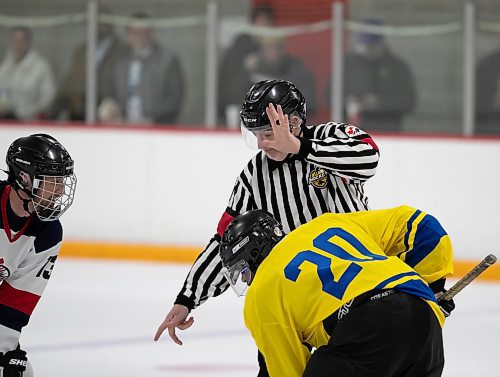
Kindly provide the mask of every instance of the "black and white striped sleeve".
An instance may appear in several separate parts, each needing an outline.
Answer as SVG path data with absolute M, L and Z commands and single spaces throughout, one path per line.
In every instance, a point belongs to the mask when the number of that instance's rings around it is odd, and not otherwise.
M 307 161 L 330 171 L 336 175 L 351 180 L 364 181 L 370 178 L 375 174 L 379 159 L 379 151 L 377 146 L 371 137 L 367 133 L 356 127 L 348 124 L 331 123 L 315 126 L 309 126 L 304 129 L 303 137 L 300 139 L 301 145 L 298 157 L 303 158 Z
M 221 237 L 228 224 L 239 214 L 254 208 L 254 202 L 250 187 L 250 181 L 253 169 L 253 165 L 251 162 L 242 172 L 237 179 L 226 209 L 219 222 L 216 233 L 207 246 L 195 261 L 188 274 L 181 290 L 177 297 L 175 303 L 183 305 L 187 307 L 191 310 L 199 306 L 211 297 L 217 296 L 224 292 L 229 286 L 222 272 L 222 265 L 219 253 L 219 248 Z

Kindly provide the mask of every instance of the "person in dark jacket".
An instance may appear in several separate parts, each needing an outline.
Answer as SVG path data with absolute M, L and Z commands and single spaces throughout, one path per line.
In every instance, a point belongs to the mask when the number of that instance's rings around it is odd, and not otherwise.
M 137 13 L 127 30 L 127 41 L 130 49 L 117 64 L 114 74 L 113 91 L 111 97 L 104 100 L 103 107 L 113 108 L 113 111 L 104 111 L 102 106 L 99 110 L 99 117 L 101 121 L 121 121 L 126 123 L 143 124 L 171 124 L 176 122 L 180 114 L 184 100 L 185 83 L 183 70 L 178 56 L 172 51 L 161 46 L 155 41 L 152 30 L 148 23 L 149 17 L 141 13 Z
M 238 114 L 242 99 L 242 95 L 254 84 L 263 80 L 280 79 L 290 81 L 299 87 L 308 101 L 308 114 L 313 117 L 316 107 L 316 85 L 314 76 L 310 69 L 298 58 L 288 53 L 285 44 L 285 40 L 281 37 L 270 35 L 264 35 L 252 36 L 246 35 L 237 39 L 233 48 L 229 50 L 223 63 L 220 75 L 219 100 L 219 107 L 222 117 L 229 126 L 238 127 L 239 123 Z M 262 6 L 254 10 L 253 25 L 271 27 L 276 25 L 276 17 L 273 9 L 268 6 Z
M 352 50 L 344 56 L 344 99 L 346 118 L 349 123 L 371 131 L 402 131 L 404 117 L 415 108 L 417 97 L 414 79 L 411 69 L 405 61 L 392 52 L 382 35 L 369 33 L 359 33 L 356 37 Z M 372 20 L 366 22 L 372 25 L 380 25 L 380 21 Z M 328 87 L 328 99 L 332 90 Z
M 477 66 L 476 72 L 476 134 L 500 134 L 500 51 L 495 51 L 480 60 Z

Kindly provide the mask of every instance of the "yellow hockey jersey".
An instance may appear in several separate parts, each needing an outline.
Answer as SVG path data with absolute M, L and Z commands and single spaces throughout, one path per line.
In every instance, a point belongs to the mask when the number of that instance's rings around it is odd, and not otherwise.
M 244 311 L 245 322 L 265 360 L 271 377 L 288 377 L 301 376 L 310 354 L 303 341 L 317 348 L 328 343 L 329 337 L 323 327 L 322 321 L 352 299 L 370 290 L 393 288 L 422 298 L 428 303 L 442 326 L 445 319 L 437 304 L 433 293 L 427 284 L 452 274 L 452 247 L 449 237 L 435 218 L 419 210 L 406 206 L 392 209 L 360 212 L 345 214 L 324 214 L 288 234 L 271 252 L 259 267 L 252 283 L 247 292 Z

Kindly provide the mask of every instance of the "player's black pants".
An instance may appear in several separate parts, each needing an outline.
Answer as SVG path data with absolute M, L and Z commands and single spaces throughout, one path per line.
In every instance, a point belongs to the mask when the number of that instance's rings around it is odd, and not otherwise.
M 444 365 L 442 331 L 438 321 L 429 306 L 420 298 L 402 292 L 390 291 L 394 293 L 372 300 L 365 295 L 361 303 L 356 304 L 356 299 L 347 314 L 333 325 L 332 336 L 328 344 L 317 349 L 310 358 L 303 375 L 305 377 L 432 377 L 441 376 Z M 331 330 L 326 323 L 325 328 Z

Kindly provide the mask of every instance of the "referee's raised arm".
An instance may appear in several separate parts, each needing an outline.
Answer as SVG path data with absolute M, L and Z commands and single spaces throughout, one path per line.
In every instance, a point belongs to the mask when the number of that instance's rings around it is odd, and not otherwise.
M 337 175 L 350 179 L 365 181 L 370 178 L 375 174 L 379 159 L 379 149 L 372 137 L 362 130 L 352 125 L 341 123 L 331 122 L 316 126 L 307 126 L 304 131 L 304 136 L 301 140 L 301 146 L 300 155 L 310 162 L 326 169 Z
M 224 292 L 228 287 L 218 252 L 221 236 L 229 223 L 238 215 L 251 209 L 260 209 L 270 212 L 283 226 L 283 230 L 288 233 L 301 225 L 326 212 L 343 213 L 368 210 L 368 201 L 363 186 L 365 181 L 375 174 L 379 155 L 378 148 L 369 135 L 355 127 L 333 122 L 316 126 L 306 126 L 306 100 L 300 91 L 293 83 L 282 80 L 265 80 L 254 85 L 247 93 L 240 114 L 242 130 L 246 140 L 261 149 L 242 170 L 236 181 L 226 208 L 217 227 L 217 232 L 194 263 L 171 310 L 158 329 L 155 340 L 167 329 L 172 340 L 178 344 L 182 344 L 176 333 L 176 329 L 187 330 L 193 323 L 193 318 L 188 318 L 189 312 L 207 300 Z

